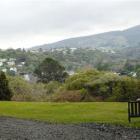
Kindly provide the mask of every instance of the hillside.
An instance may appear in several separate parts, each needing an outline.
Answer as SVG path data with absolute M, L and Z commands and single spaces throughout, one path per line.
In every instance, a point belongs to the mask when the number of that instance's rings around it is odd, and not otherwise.
M 70 48 L 74 47 L 77 48 L 98 48 L 102 47 L 109 48 L 117 48 L 128 47 L 139 46 L 140 40 L 140 25 L 125 30 L 119 31 L 115 31 L 109 32 L 93 35 L 82 37 L 72 38 L 64 40 L 50 44 L 40 45 L 41 46 L 36 46 L 30 49 L 34 50 L 42 48 L 44 50 L 52 48 L 65 48 L 63 47 Z

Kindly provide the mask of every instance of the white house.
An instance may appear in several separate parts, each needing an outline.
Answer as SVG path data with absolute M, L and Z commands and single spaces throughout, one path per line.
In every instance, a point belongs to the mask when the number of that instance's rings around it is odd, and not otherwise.
M 7 71 L 7 69 L 5 68 L 1 70 L 6 73 Z
M 21 62 L 22 65 L 25 65 L 25 62 Z
M 73 52 L 78 49 L 76 48 L 70 48 L 71 52 Z
M 10 70 L 11 71 L 17 72 L 17 68 L 15 67 L 11 67 Z
M 30 78 L 28 74 L 24 74 L 24 78 L 26 81 L 30 81 Z
M 20 64 L 16 66 L 21 67 L 24 65 Z
M 15 62 L 13 61 L 9 61 L 6 63 L 10 66 L 16 65 L 15 64 Z
M 14 58 L 10 58 L 9 61 L 16 61 L 16 59 Z
M 70 75 L 74 75 L 76 73 L 73 71 L 68 71 L 66 72 Z
M 133 76 L 131 77 L 137 77 L 137 73 L 135 72 L 133 72 L 129 73 Z
M 0 66 L 3 66 L 3 62 L 0 62 Z
M 6 62 L 8 60 L 6 59 L 0 59 L 0 62 Z

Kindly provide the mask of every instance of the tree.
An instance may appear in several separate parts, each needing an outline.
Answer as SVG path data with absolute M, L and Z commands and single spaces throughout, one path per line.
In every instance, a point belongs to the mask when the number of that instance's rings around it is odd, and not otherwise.
M 139 78 L 140 80 L 140 67 L 137 71 L 137 78 Z
M 36 68 L 34 73 L 38 76 L 39 80 L 38 81 L 40 82 L 47 83 L 51 81 L 53 81 L 64 82 L 66 77 L 69 75 L 65 72 L 65 68 L 59 64 L 59 62 L 51 58 L 47 58 Z
M 0 72 L 0 100 L 11 100 L 12 94 L 12 93 L 9 87 L 7 78 L 6 77 L 4 72 Z

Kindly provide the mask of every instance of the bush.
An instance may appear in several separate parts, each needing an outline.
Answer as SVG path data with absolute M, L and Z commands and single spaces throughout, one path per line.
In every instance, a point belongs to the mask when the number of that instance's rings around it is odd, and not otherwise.
M 61 89 L 60 87 L 59 91 L 52 96 L 51 101 L 64 102 L 74 102 L 89 101 L 94 101 L 94 97 L 93 99 L 91 95 L 90 97 L 90 95 L 87 91 L 87 90 L 83 88 L 84 89 L 78 90 L 64 90 L 63 88 Z
M 54 81 L 52 81 L 46 84 L 40 83 L 36 83 L 32 84 L 27 82 L 21 78 L 17 77 L 9 77 L 9 86 L 13 94 L 12 100 L 25 101 L 67 101 L 71 102 L 90 101 L 122 101 L 135 100 L 140 97 L 140 80 L 138 79 L 132 78 L 125 76 L 120 76 L 110 72 L 100 72 L 96 70 L 87 70 L 85 71 L 81 71 L 78 73 L 68 78 L 64 84 Z
M 60 93 L 55 94 L 52 99 L 52 101 L 61 102 L 67 102 L 65 101 L 70 102 L 78 102 L 82 101 L 83 95 L 82 93 L 81 95 L 81 92 L 77 90 L 73 91 L 72 90 L 70 91 L 63 91 Z
M 140 98 L 140 80 L 132 78 L 125 76 L 120 76 L 116 74 L 109 72 L 100 72 L 96 70 L 90 70 L 86 71 L 80 72 L 75 75 L 72 76 L 66 80 L 65 87 L 66 90 L 71 91 L 86 89 L 90 98 L 88 98 L 89 101 L 93 100 L 112 101 L 121 101 L 136 100 L 139 96 Z M 90 99 L 91 98 L 93 99 Z
M 12 100 L 17 101 L 46 101 L 50 100 L 50 98 L 57 90 L 60 86 L 61 84 L 59 82 L 53 81 L 47 84 L 39 83 L 30 83 L 24 80 L 23 78 L 19 77 L 9 77 L 11 76 L 8 77 L 9 81 L 9 86 L 10 88 L 13 93 L 13 95 Z
M 31 95 L 32 91 L 32 87 L 29 85 L 31 84 L 29 84 L 23 79 L 19 77 L 9 77 L 9 86 L 11 90 L 13 93 L 13 95 L 12 100 L 21 101 L 29 101 L 33 99 L 31 99 L 32 97 Z
M 109 74 L 110 75 L 106 74 L 100 78 L 92 82 L 87 84 L 88 91 L 94 95 L 95 96 L 102 96 L 103 98 L 103 100 L 108 100 L 108 99 L 112 101 L 121 101 L 136 100 L 140 95 L 139 81 L 136 79 L 135 79 L 128 77 L 121 77 L 117 75 Z
M 53 81 L 49 82 L 49 83 L 45 85 L 46 93 L 46 94 L 50 95 L 48 94 L 52 94 L 56 92 L 61 85 L 62 84 L 56 81 Z
M 66 80 L 66 88 L 69 90 L 79 90 L 83 88 L 85 84 L 94 79 L 97 77 L 98 77 L 103 73 L 98 72 L 100 71 L 94 70 L 87 70 L 85 71 L 81 71 L 78 73 L 70 77 Z
M 8 77 L 9 81 L 9 86 L 11 90 L 13 93 L 13 95 L 12 100 L 17 101 L 42 101 L 46 100 L 46 91 L 44 87 L 45 87 L 45 85 L 40 83 L 36 84 L 36 83 L 33 84 L 26 81 L 23 78 L 19 77 Z

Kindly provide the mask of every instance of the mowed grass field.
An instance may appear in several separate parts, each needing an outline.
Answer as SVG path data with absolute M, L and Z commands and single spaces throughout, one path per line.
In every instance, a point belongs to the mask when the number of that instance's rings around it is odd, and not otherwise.
M 18 118 L 36 120 L 49 122 L 56 123 L 83 123 L 90 122 L 103 123 L 116 124 L 134 127 L 140 127 L 140 118 L 134 118 L 131 123 L 128 122 L 127 105 L 127 103 L 110 102 L 106 102 L 80 103 L 56 103 L 36 102 L 0 102 L 0 116 L 14 117 Z

